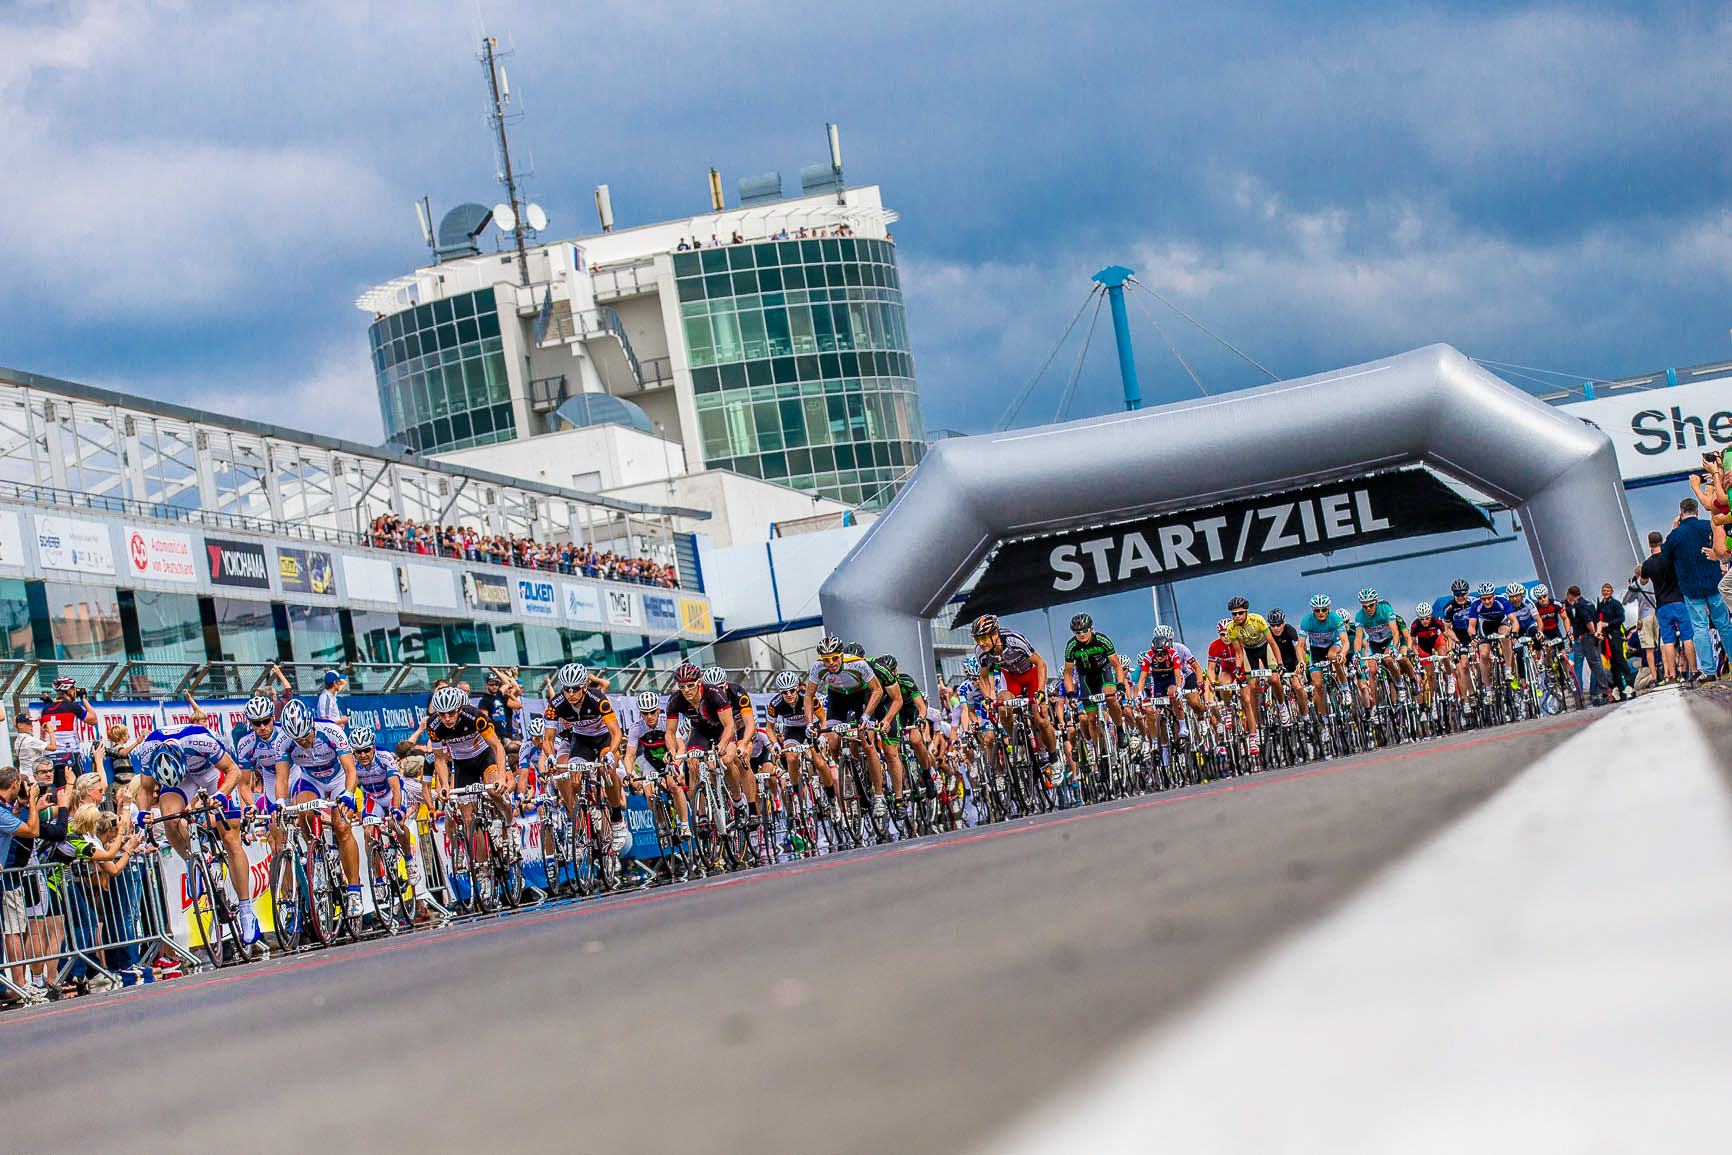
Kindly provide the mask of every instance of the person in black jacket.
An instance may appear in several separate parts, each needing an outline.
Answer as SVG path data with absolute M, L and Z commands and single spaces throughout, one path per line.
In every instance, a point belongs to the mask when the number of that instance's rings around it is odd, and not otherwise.
M 1627 660 L 1624 637 L 1625 607 L 1616 597 L 1612 583 L 1604 583 L 1601 588 L 1602 597 L 1596 609 L 1601 628 L 1601 635 L 1606 643 L 1610 659 L 1611 696 L 1615 700 L 1626 700 L 1634 697 L 1634 675 Z
M 1605 704 L 1607 673 L 1600 659 L 1601 647 L 1601 627 L 1595 604 L 1584 598 L 1578 585 L 1571 585 L 1566 591 L 1564 605 L 1574 643 L 1573 653 L 1582 690 L 1588 694 L 1590 702 L 1595 705 Z M 1581 668 L 1585 664 L 1587 669 L 1585 675 Z

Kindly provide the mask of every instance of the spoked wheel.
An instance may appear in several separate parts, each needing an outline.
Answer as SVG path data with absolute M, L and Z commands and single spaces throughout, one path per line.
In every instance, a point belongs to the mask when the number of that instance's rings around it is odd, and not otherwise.
M 545 876 L 547 894 L 551 898 L 560 894 L 564 890 L 563 872 L 563 858 L 565 851 L 555 808 L 545 807 L 540 816 L 540 838 L 543 868 Z
M 504 838 L 509 841 L 507 845 L 496 847 L 493 859 L 498 892 L 505 907 L 514 909 L 520 906 L 523 901 L 525 886 L 520 848 L 515 843 L 515 830 L 511 827 L 505 827 Z
M 188 876 L 191 902 L 187 914 L 189 928 L 202 953 L 212 967 L 221 967 L 228 961 L 237 961 L 242 957 L 240 940 L 232 903 L 224 893 L 207 857 L 202 853 L 195 853 L 192 862 L 193 869 Z
M 467 905 L 473 910 L 476 901 L 475 876 L 468 825 L 459 819 L 453 820 L 448 819 L 445 832 L 449 855 L 449 900 L 453 910 Z
M 346 938 L 353 942 L 359 940 L 363 915 L 350 916 L 348 912 L 346 876 L 343 871 L 339 853 L 335 847 L 327 847 L 325 851 L 327 876 L 330 880 L 334 897 L 334 906 L 339 915 L 336 925 L 336 936 Z
M 568 827 L 568 839 L 573 867 L 573 887 L 579 897 L 594 896 L 600 885 L 600 869 L 594 850 L 594 841 L 587 827 L 587 810 L 585 819 Z
M 305 928 L 320 945 L 328 946 L 336 936 L 342 915 L 341 900 L 330 876 L 328 859 L 315 847 L 306 857 L 307 875 L 304 893 Z
M 369 849 L 369 886 L 373 903 L 375 928 L 389 935 L 395 935 L 409 922 L 401 908 L 401 888 L 407 884 L 398 874 L 402 851 L 388 837 L 379 837 Z
M 494 862 L 494 849 L 487 830 L 477 821 L 468 824 L 465 830 L 465 841 L 470 845 L 473 863 L 471 877 L 476 909 L 483 913 L 492 913 L 498 909 L 499 897 Z
M 300 942 L 305 904 L 303 860 L 296 850 L 286 848 L 272 856 L 270 868 L 270 898 L 274 937 L 281 952 L 293 952 Z

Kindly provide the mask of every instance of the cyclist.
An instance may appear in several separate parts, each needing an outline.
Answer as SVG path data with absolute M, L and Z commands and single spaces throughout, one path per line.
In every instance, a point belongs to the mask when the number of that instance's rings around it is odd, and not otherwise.
M 246 702 L 243 711 L 247 727 L 235 744 L 235 762 L 244 772 L 240 796 L 251 799 L 251 804 L 262 813 L 268 813 L 282 802 L 276 795 L 275 756 L 274 749 L 280 739 L 275 722 L 275 702 L 268 697 L 254 696 Z M 278 838 L 278 832 L 273 829 L 272 838 Z M 278 848 L 273 840 L 273 850 Z
M 670 797 L 677 821 L 675 836 L 681 843 L 691 837 L 688 803 L 682 779 L 670 758 L 666 732 L 663 721 L 661 695 L 653 690 L 644 690 L 637 695 L 636 704 L 638 715 L 627 735 L 623 765 L 627 774 L 635 774 L 641 763 L 648 771 L 645 781 L 657 783 Z M 638 781 L 636 788 L 648 798 L 648 788 Z
M 1271 627 L 1267 619 L 1250 611 L 1248 599 L 1237 595 L 1228 602 L 1229 616 L 1223 638 L 1231 648 L 1232 663 L 1235 669 L 1245 671 L 1241 692 L 1243 708 L 1250 725 L 1248 740 L 1249 751 L 1254 756 L 1259 753 L 1261 717 L 1256 695 L 1249 674 L 1250 669 L 1275 669 L 1275 664 L 1270 649 Z M 1272 689 L 1276 701 L 1285 710 L 1284 677 L 1276 677 Z
M 278 721 L 284 739 L 276 747 L 277 796 L 295 804 L 321 799 L 338 804 L 331 808 L 331 821 L 348 887 L 346 903 L 349 917 L 359 919 L 362 911 L 358 848 L 347 811 L 353 810 L 357 778 L 354 758 L 347 738 L 340 723 L 313 718 L 311 711 L 298 698 L 285 703 Z
M 157 806 L 166 821 L 189 807 L 202 792 L 223 809 L 215 823 L 238 902 L 237 913 L 244 947 L 253 958 L 268 958 L 252 902 L 251 873 L 237 821 L 243 814 L 233 795 L 244 782 L 243 773 L 219 738 L 203 725 L 190 725 L 169 729 L 153 729 L 139 744 L 135 752 L 143 769 L 139 776 L 142 810 Z M 189 865 L 187 876 L 192 879 L 190 834 L 183 820 L 162 823 L 172 846 Z
M 530 715 L 523 719 L 524 738 L 518 746 L 517 765 L 514 786 L 520 797 L 527 799 L 538 793 L 539 782 L 544 772 L 543 768 L 551 763 L 546 740 L 547 727 L 545 715 Z M 506 744 L 507 755 L 510 753 L 510 744 Z
M 1453 618 L 1458 612 L 1463 618 L 1461 629 L 1466 630 L 1466 615 L 1471 606 L 1471 601 L 1469 597 L 1470 585 L 1464 578 L 1457 578 L 1452 581 L 1449 594 L 1438 597 L 1432 603 L 1432 612 L 1434 616 L 1442 618 L 1454 625 Z M 1465 631 L 1456 638 L 1460 644 L 1465 644 L 1466 640 Z
M 407 817 L 421 802 L 421 784 L 401 776 L 393 753 L 376 749 L 376 736 L 371 727 L 356 726 L 350 733 L 350 744 L 355 764 L 357 781 L 364 795 L 366 812 L 370 814 L 376 811 L 387 819 L 403 854 L 411 889 L 421 885 L 421 865 L 416 857 Z
M 1420 602 L 1416 607 L 1416 616 L 1408 631 L 1409 640 L 1414 653 L 1421 658 L 1434 657 L 1446 660 L 1455 643 L 1453 630 L 1444 618 L 1434 613 L 1434 605 L 1430 602 Z M 1422 703 L 1428 707 L 1436 687 L 1436 663 L 1423 662 L 1423 676 L 1420 682 Z M 1458 698 L 1463 693 L 1462 687 L 1457 685 Z
M 1389 603 L 1382 600 L 1374 588 L 1367 587 L 1359 592 L 1360 609 L 1352 621 L 1358 632 L 1355 652 L 1363 656 L 1367 654 L 1377 660 L 1364 665 L 1364 699 L 1368 707 L 1374 707 L 1377 695 L 1376 665 L 1381 662 L 1392 680 L 1412 676 L 1413 670 L 1402 651 L 1402 624 Z
M 1563 644 L 1569 640 L 1569 628 L 1568 617 L 1563 604 L 1553 601 L 1548 586 L 1539 583 L 1532 590 L 1534 616 L 1539 636 L 1548 642 Z
M 756 829 L 761 809 L 755 772 L 769 761 L 771 753 L 768 737 L 757 725 L 754 709 L 749 697 L 739 685 L 729 680 L 724 668 L 714 665 L 701 669 L 700 680 L 704 686 L 717 689 L 728 699 L 740 731 L 738 738 L 723 756 L 728 769 L 728 781 L 736 809 L 745 808 L 748 829 Z
M 615 761 L 625 744 L 617 714 L 607 694 L 593 685 L 588 669 L 576 662 L 561 665 L 555 676 L 556 697 L 549 701 L 545 718 L 553 733 L 550 752 L 553 762 L 562 766 L 572 760 L 595 763 L 602 780 L 610 809 L 610 839 L 615 855 L 622 855 L 632 842 L 624 813 L 626 801 L 622 780 Z M 561 798 L 576 823 L 577 784 L 570 776 L 560 783 Z
M 838 821 L 840 815 L 836 791 L 837 784 L 834 770 L 824 755 L 822 743 L 811 742 L 801 692 L 802 679 L 798 671 L 784 670 L 776 675 L 771 685 L 772 697 L 766 707 L 769 722 L 775 729 L 782 746 L 782 759 L 795 786 L 801 783 L 800 756 L 794 746 L 806 746 L 824 789 L 833 818 Z
M 675 692 L 670 695 L 665 712 L 664 737 L 670 759 L 685 762 L 687 778 L 685 788 L 689 796 L 699 791 L 699 754 L 713 751 L 722 762 L 725 775 L 732 773 L 729 763 L 738 733 L 738 725 L 731 699 L 719 689 L 703 684 L 699 667 L 687 661 L 674 670 Z M 682 717 L 689 720 L 687 733 L 682 739 L 679 730 Z M 710 815 L 711 820 L 719 826 L 726 816 Z
M 961 727 L 966 732 L 970 733 L 989 720 L 985 697 L 979 684 L 980 668 L 978 660 L 971 655 L 962 659 L 963 679 L 953 688 L 958 704 L 953 709 L 953 726 Z
M 1307 717 L 1310 708 L 1309 696 L 1305 688 L 1305 674 L 1301 667 L 1300 649 L 1301 639 L 1299 631 L 1285 619 L 1284 611 L 1273 607 L 1266 616 L 1271 644 L 1275 647 L 1274 655 L 1282 675 L 1281 709 L 1283 721 L 1291 721 L 1291 709 L 1296 706 L 1299 718 Z
M 839 725 L 858 725 L 867 730 L 875 729 L 874 715 L 885 691 L 871 665 L 863 657 L 848 653 L 839 638 L 829 635 L 821 639 L 817 648 L 817 660 L 808 673 L 804 686 L 804 713 L 808 729 L 817 724 L 817 694 L 821 688 L 825 691 L 826 729 Z M 888 808 L 883 795 L 884 773 L 874 741 L 864 741 L 863 746 L 873 796 L 871 805 L 873 816 L 880 819 L 888 817 Z M 828 756 L 833 760 L 840 757 L 840 737 L 832 730 L 826 734 Z
M 977 682 L 984 696 L 990 695 L 998 701 L 1006 703 L 1017 696 L 1028 699 L 1041 746 L 1045 761 L 1040 763 L 1043 769 L 1057 760 L 1057 737 L 1044 701 L 1044 690 L 1048 677 L 1046 663 L 1025 636 L 1015 631 L 1003 630 L 996 615 L 986 614 L 976 619 L 970 632 L 976 643 L 975 655 L 981 670 Z M 994 673 L 1002 673 L 1005 686 L 1004 691 L 996 691 L 987 679 Z M 1007 731 L 1010 727 L 1011 711 L 1007 705 L 1000 709 L 1000 723 Z M 1055 785 L 1062 785 L 1062 770 Z
M 430 704 L 432 719 L 426 734 L 433 746 L 434 777 L 441 797 L 449 790 L 480 784 L 488 787 L 486 796 L 498 819 L 495 837 L 505 855 L 516 852 L 516 838 L 507 838 L 504 833 L 513 826 L 514 817 L 503 795 L 509 777 L 507 756 L 502 741 L 490 718 L 470 703 L 464 691 L 456 685 L 444 685 L 434 691 Z M 465 822 L 473 821 L 473 806 L 465 800 L 459 808 Z
M 1483 695 L 1489 699 L 1492 685 L 1491 648 L 1496 644 L 1501 651 L 1512 688 L 1519 688 L 1514 676 L 1511 634 L 1514 628 L 1513 608 L 1508 600 L 1498 594 L 1491 582 L 1481 582 L 1470 615 L 1470 638 L 1477 657 L 1482 678 Z
M 901 748 L 905 743 L 912 752 L 917 766 L 930 776 L 935 767 L 930 743 L 920 724 L 930 706 L 921 690 L 911 677 L 899 672 L 897 659 L 892 654 L 885 654 L 873 661 L 874 669 L 882 684 L 894 684 L 893 702 L 887 706 L 885 737 L 893 787 L 900 778 L 904 783 L 908 780 L 907 768 L 901 765 Z M 904 802 L 902 791 L 897 791 L 898 806 Z M 916 795 L 920 794 L 920 779 L 915 777 Z
M 1180 691 L 1192 710 L 1201 715 L 1208 709 L 1200 691 L 1204 673 L 1192 650 L 1176 640 L 1172 627 L 1160 625 L 1153 630 L 1150 649 L 1142 655 L 1136 687 L 1137 696 L 1145 699 L 1143 708 L 1151 737 L 1159 733 L 1152 698 L 1165 697 L 1180 736 L 1189 735 L 1187 716 L 1180 707 Z
M 1329 595 L 1318 593 L 1309 600 L 1312 612 L 1301 621 L 1299 628 L 1304 635 L 1310 665 L 1309 674 L 1314 702 L 1320 718 L 1328 713 L 1321 665 L 1333 665 L 1339 680 L 1345 681 L 1346 634 L 1350 627 L 1346 618 L 1338 611 L 1332 610 Z
M 1083 729 L 1091 744 L 1098 744 L 1096 725 L 1099 704 L 1091 699 L 1103 695 L 1111 722 L 1133 752 L 1139 745 L 1139 736 L 1127 727 L 1120 701 L 1120 686 L 1129 686 L 1130 680 L 1111 639 L 1095 630 L 1089 613 L 1077 613 L 1070 621 L 1072 638 L 1067 644 L 1064 657 L 1063 681 L 1067 691 L 1079 694 Z

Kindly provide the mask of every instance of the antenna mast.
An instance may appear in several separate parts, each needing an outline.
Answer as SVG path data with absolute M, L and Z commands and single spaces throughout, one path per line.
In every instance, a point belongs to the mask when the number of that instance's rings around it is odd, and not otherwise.
M 497 63 L 497 57 L 512 53 L 496 53 L 496 39 L 485 37 L 479 57 L 485 65 L 489 83 L 491 108 L 489 119 L 496 132 L 501 165 L 498 178 L 505 187 L 514 219 L 512 229 L 516 246 L 522 286 L 530 285 L 525 240 L 525 218 L 510 157 L 507 135 L 507 105 L 509 101 L 508 89 L 502 79 L 503 68 Z

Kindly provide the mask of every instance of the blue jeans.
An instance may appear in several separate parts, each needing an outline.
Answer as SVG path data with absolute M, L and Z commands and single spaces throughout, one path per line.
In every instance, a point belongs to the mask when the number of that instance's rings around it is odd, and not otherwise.
M 1678 602 L 1657 606 L 1656 611 L 1660 644 L 1671 644 L 1682 645 L 1685 641 L 1692 640 L 1694 628 L 1691 623 L 1690 613 L 1685 603 Z
M 141 889 L 138 864 L 130 864 L 111 879 L 105 903 L 106 940 L 111 942 L 137 937 Z M 139 963 L 140 949 L 137 944 L 108 948 L 108 964 L 109 970 L 121 970 Z
M 1732 647 L 1732 618 L 1728 614 L 1726 604 L 1717 592 L 1705 599 L 1686 597 L 1685 601 L 1693 632 L 1698 668 L 1705 673 L 1714 673 L 1716 666 L 1710 634 L 1710 627 L 1719 634 L 1723 648 Z
M 87 892 L 87 882 L 67 876 L 62 883 L 70 949 L 91 954 L 97 953 L 92 949 L 101 938 L 101 922 Z M 71 980 L 86 978 L 91 972 L 91 967 L 83 955 L 73 955 L 65 977 Z

